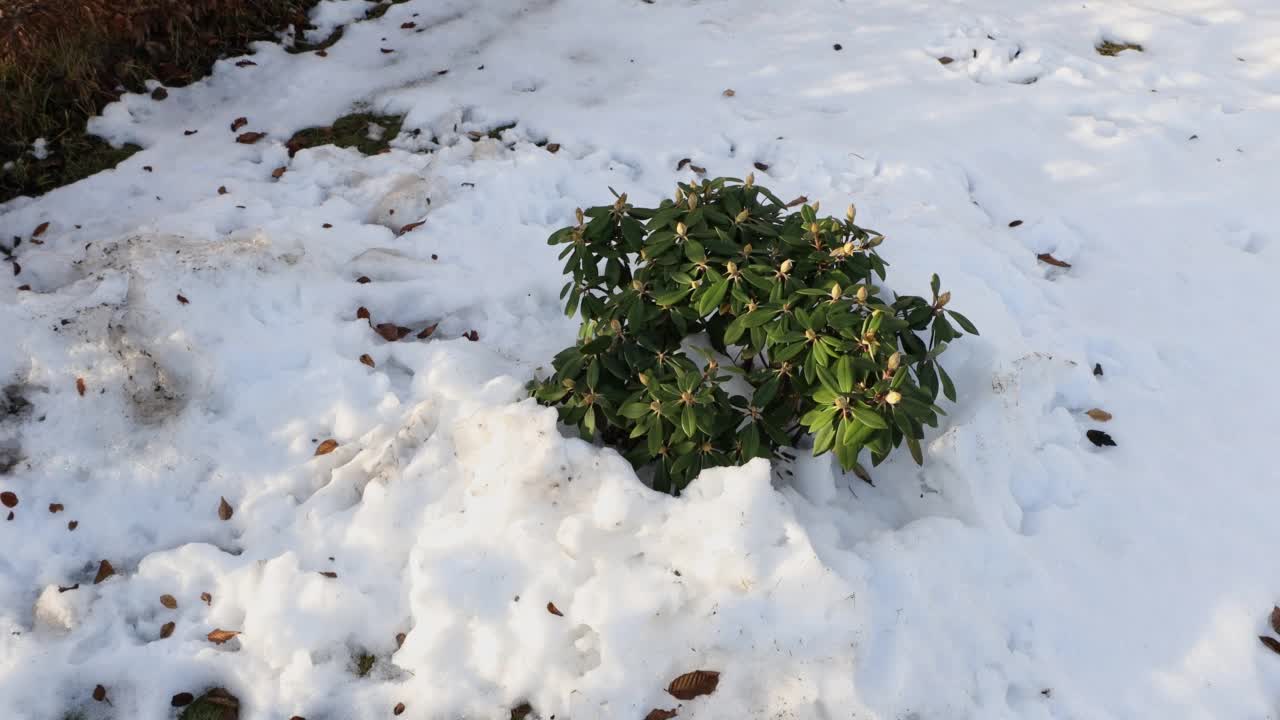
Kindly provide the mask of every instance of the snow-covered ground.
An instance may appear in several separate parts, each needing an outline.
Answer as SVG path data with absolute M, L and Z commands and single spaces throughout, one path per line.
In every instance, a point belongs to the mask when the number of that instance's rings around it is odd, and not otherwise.
M 90 123 L 98 133 L 146 148 L 115 169 L 41 197 L 0 206 L 0 237 L 42 235 L 18 248 L 20 274 L 0 273 L 1 488 L 19 500 L 0 528 L 0 718 L 170 718 L 172 694 L 224 685 L 240 698 L 244 720 L 387 718 L 492 719 L 527 700 L 540 718 L 641 720 L 652 708 L 678 709 L 680 719 L 1280 718 L 1280 658 L 1257 641 L 1280 594 L 1280 474 L 1274 462 L 1280 203 L 1280 7 L 1272 0 L 1070 0 L 864 1 L 409 0 L 375 21 L 351 23 L 325 57 L 264 44 L 162 102 L 130 95 Z M 935 270 L 983 335 L 956 343 L 945 358 L 961 394 L 917 469 L 905 452 L 875 471 L 876 488 L 838 472 L 830 458 L 802 458 L 784 481 L 765 462 L 704 473 L 681 499 L 652 493 L 615 452 L 565 437 L 552 412 L 525 399 L 524 383 L 574 338 L 576 323 L 559 312 L 560 265 L 545 236 L 615 188 L 643 205 L 673 193 L 685 156 L 714 175 L 755 175 L 785 198 L 803 194 L 834 210 L 856 201 L 860 220 L 886 234 L 891 287 L 918 294 Z M 392 153 L 370 156 L 324 146 L 289 157 L 283 144 L 296 129 L 327 124 L 358 107 L 407 117 Z M 682 704 L 664 691 L 672 677 L 697 668 L 722 672 L 717 692 Z M 377 322 L 439 327 L 431 339 L 386 343 L 355 315 L 363 305 Z M 313 12 L 323 30 L 359 18 L 372 2 L 326 0 Z M 241 115 L 264 140 L 239 145 L 228 126 Z M 1100 41 L 1141 43 L 1144 50 L 1101 56 Z M 1105 429 L 1119 446 L 1094 448 L 1085 430 Z M 220 646 L 205 637 L 214 628 L 243 633 Z M 498 141 L 467 136 L 516 122 Z M 376 656 L 372 672 L 359 678 L 356 656 Z M 1094 407 L 1115 415 L 1104 425 L 1083 414 Z M 1063 270 L 1036 260 L 1040 252 L 1072 264 Z M 116 574 L 94 585 L 103 559 Z

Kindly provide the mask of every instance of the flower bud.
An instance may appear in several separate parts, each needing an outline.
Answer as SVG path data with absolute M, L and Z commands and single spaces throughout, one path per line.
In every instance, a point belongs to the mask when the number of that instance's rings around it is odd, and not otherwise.
M 809 231 L 814 235 L 819 235 L 819 226 L 816 222 L 809 224 Z
M 868 295 L 867 289 L 864 285 L 858 288 L 856 296 L 859 303 L 865 303 L 867 299 Z
M 877 236 L 870 239 L 867 244 L 867 248 L 873 248 L 878 246 L 885 240 L 884 236 Z
M 855 205 L 851 203 L 848 207 L 846 213 L 846 218 L 849 223 L 853 223 L 855 219 L 856 215 L 856 209 Z
M 743 246 L 742 251 L 745 257 L 749 257 L 751 255 L 753 248 L 751 244 L 747 244 Z
M 582 208 L 576 208 L 575 212 L 576 218 L 578 225 L 582 225 L 584 221 L 584 214 Z
M 688 197 L 688 206 L 690 210 L 694 210 L 698 205 L 698 196 L 691 193 Z
M 813 210 L 815 214 L 819 212 L 820 208 L 820 201 L 815 201 L 813 205 Z
M 746 221 L 749 217 L 749 210 L 744 209 L 739 212 L 735 218 L 735 223 L 741 223 Z
M 938 308 L 942 308 L 949 302 L 951 295 L 950 291 L 946 291 L 938 298 L 937 305 Z
M 895 352 L 888 358 L 887 365 L 887 369 L 890 371 L 896 371 L 900 364 L 901 356 L 899 352 Z
M 833 302 L 839 300 L 842 295 L 842 290 L 838 283 L 832 286 L 830 293 L 830 297 Z
M 901 401 L 902 397 L 900 393 L 895 390 L 890 390 L 885 396 L 885 402 L 891 405 L 896 405 Z
M 785 259 L 782 263 L 780 267 L 780 272 L 783 274 L 789 273 L 793 266 L 793 261 L 790 259 Z
M 676 226 L 676 234 L 681 237 L 685 237 L 687 234 L 687 229 L 686 225 L 682 222 L 678 222 Z
M 728 275 L 732 276 L 737 274 L 738 268 L 734 261 L 731 260 L 726 263 L 726 271 Z
M 650 384 L 650 379 L 648 375 L 644 373 L 639 373 L 638 378 L 642 385 L 646 387 Z
M 747 188 L 751 188 L 754 184 L 754 173 L 748 173 L 744 186 Z

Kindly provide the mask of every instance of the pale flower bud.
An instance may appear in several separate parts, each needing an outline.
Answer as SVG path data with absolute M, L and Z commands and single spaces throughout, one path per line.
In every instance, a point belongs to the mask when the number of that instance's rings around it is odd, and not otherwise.
M 858 288 L 856 296 L 859 303 L 865 303 L 868 296 L 867 287 L 863 286 Z
M 575 210 L 576 220 L 578 225 L 582 225 L 584 221 L 584 214 L 582 208 L 578 208 Z
M 951 295 L 950 291 L 946 291 L 938 298 L 937 305 L 940 308 L 945 306 L 949 302 Z
M 819 226 L 816 222 L 809 224 L 809 232 L 816 236 L 819 232 Z
M 744 209 L 739 212 L 735 218 L 735 223 L 741 223 L 746 221 L 749 217 L 749 210 Z
M 848 207 L 846 213 L 846 217 L 849 223 L 853 223 L 855 219 L 856 215 L 856 209 L 855 205 L 851 203 Z
M 676 232 L 678 236 L 683 237 L 687 236 L 687 229 L 686 225 L 682 222 L 678 222 L 676 226 Z
M 697 195 L 691 194 L 688 197 L 688 206 L 690 210 L 695 210 L 698 204 L 698 199 Z
M 842 295 L 842 290 L 839 284 L 834 284 L 830 292 L 830 297 L 833 302 L 839 300 Z
M 813 205 L 813 210 L 815 213 L 819 212 L 820 208 L 820 201 L 815 201 Z
M 888 358 L 887 365 L 887 369 L 890 371 L 896 371 L 900 364 L 901 356 L 899 352 L 895 352 Z
M 891 405 L 896 405 L 901 401 L 902 397 L 900 393 L 895 390 L 890 390 L 885 396 L 885 402 Z
M 787 259 L 783 261 L 780 267 L 780 271 L 783 275 L 787 273 L 792 269 L 793 265 L 793 261 L 791 259 Z
M 754 185 L 754 173 L 749 173 L 746 178 L 745 187 L 749 188 Z
M 731 276 L 736 274 L 738 270 L 737 264 L 733 261 L 728 261 L 726 264 L 726 268 L 727 274 L 731 275 Z
M 870 239 L 867 244 L 867 248 L 873 248 L 878 246 L 885 240 L 884 236 L 877 236 Z

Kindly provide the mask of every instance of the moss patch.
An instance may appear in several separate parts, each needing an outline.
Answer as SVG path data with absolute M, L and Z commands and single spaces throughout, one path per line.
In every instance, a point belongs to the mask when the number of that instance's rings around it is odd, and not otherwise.
M 388 150 L 391 141 L 399 134 L 403 121 L 403 116 L 386 115 L 358 112 L 341 117 L 330 126 L 309 128 L 299 131 L 288 141 L 287 146 L 291 155 L 303 149 L 326 145 L 355 149 L 366 155 L 372 155 Z M 383 131 L 376 137 L 371 137 L 370 125 L 380 126 Z
M 372 670 L 376 662 L 375 656 L 368 653 L 362 653 L 354 656 L 354 674 L 358 677 L 363 678 L 368 676 Z
M 1100 55 L 1113 57 L 1125 51 L 1130 50 L 1139 52 L 1143 52 L 1143 46 L 1139 44 L 1126 42 L 1122 43 L 1114 42 L 1110 40 L 1105 40 L 1094 47 Z

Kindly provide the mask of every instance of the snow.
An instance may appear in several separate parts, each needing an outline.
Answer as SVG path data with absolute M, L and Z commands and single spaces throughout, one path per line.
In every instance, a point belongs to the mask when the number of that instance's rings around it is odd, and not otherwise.
M 1271 278 L 1280 262 L 1275 168 L 1280 160 L 1280 11 L 1266 0 L 902 2 L 409 1 L 366 23 L 364 0 L 324 0 L 311 41 L 351 22 L 325 58 L 258 43 L 251 67 L 220 60 L 212 76 L 159 102 L 139 93 L 108 107 L 90 129 L 145 148 L 112 171 L 0 209 L 0 238 L 48 230 L 16 251 L 21 274 L 0 273 L 0 385 L 24 401 L 0 404 L 0 449 L 20 459 L 0 480 L 20 501 L 0 535 L 0 718 L 169 717 L 172 694 L 224 685 L 242 700 L 242 718 L 374 718 L 405 702 L 404 718 L 498 717 L 525 700 L 544 718 L 643 718 L 651 708 L 679 708 L 680 718 L 1276 718 L 1280 660 L 1257 642 L 1280 587 L 1270 552 L 1280 541 L 1280 483 L 1270 450 L 1280 388 L 1266 370 L 1279 334 Z M 786 198 L 804 194 L 831 209 L 857 202 L 860 220 L 884 233 L 893 289 L 921 293 L 934 271 L 983 335 L 956 343 L 944 358 L 961 394 L 917 467 L 904 454 L 876 470 L 874 488 L 803 452 L 787 476 L 763 462 L 704 473 L 680 499 L 652 493 L 616 453 L 567 436 L 523 388 L 577 330 L 559 311 L 560 264 L 544 238 L 614 187 L 642 205 L 672 194 L 685 156 L 714 176 L 748 172 Z M 287 155 L 288 136 L 357 109 L 407 116 L 391 153 L 370 156 L 326 146 Z M 664 692 L 672 677 L 697 668 L 722 672 L 715 694 L 681 703 Z M 438 328 L 430 341 L 385 342 L 354 314 L 363 305 L 377 322 Z M 227 127 L 241 115 L 266 139 L 244 146 Z M 1093 51 L 1102 39 L 1144 46 L 1109 58 Z M 1107 430 L 1119 446 L 1095 449 L 1084 431 Z M 243 632 L 222 646 L 205 639 L 214 628 Z M 367 678 L 353 670 L 360 653 L 378 658 Z M 466 136 L 516 122 L 499 140 Z M 107 686 L 112 706 L 90 700 L 95 683 Z M 1083 415 L 1096 406 L 1115 415 L 1104 425 Z M 103 558 L 116 575 L 92 584 Z M 1053 269 L 1038 252 L 1072 263 Z

